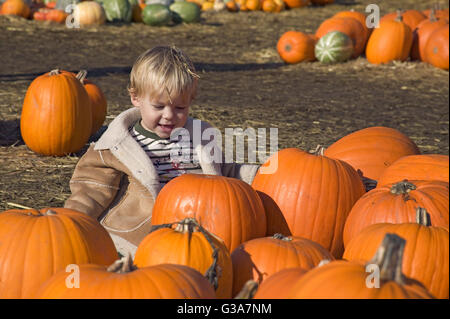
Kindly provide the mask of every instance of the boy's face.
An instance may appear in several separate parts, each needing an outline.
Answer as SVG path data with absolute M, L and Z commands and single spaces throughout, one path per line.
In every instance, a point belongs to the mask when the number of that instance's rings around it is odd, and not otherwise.
M 183 127 L 187 121 L 191 99 L 188 94 L 184 95 L 175 96 L 171 98 L 166 94 L 159 97 L 151 97 L 147 96 L 143 97 L 131 97 L 132 104 L 140 109 L 142 120 L 141 124 L 146 129 L 156 134 L 162 138 L 169 138 L 172 131 L 175 128 Z

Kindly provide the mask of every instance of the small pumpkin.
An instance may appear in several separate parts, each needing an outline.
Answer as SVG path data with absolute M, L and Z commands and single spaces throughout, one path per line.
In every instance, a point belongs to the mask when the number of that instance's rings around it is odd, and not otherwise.
M 78 288 L 71 288 L 66 285 L 67 274 L 65 271 L 57 273 L 42 285 L 35 297 L 42 299 L 211 299 L 216 298 L 213 287 L 203 275 L 193 268 L 184 265 L 168 264 L 162 264 L 140 268 L 135 266 L 130 255 L 116 261 L 108 267 L 94 264 L 85 264 L 79 266 L 80 279 Z
M 316 59 L 322 63 L 330 64 L 335 63 L 344 62 L 351 58 L 354 51 L 354 47 L 352 41 L 345 33 L 338 31 L 332 31 L 321 37 L 315 46 L 314 52 Z
M 385 169 L 398 159 L 403 156 L 420 154 L 418 147 L 410 138 L 396 129 L 385 127 L 368 127 L 351 133 L 342 137 L 328 147 L 324 152 L 325 156 L 342 160 L 348 163 L 357 170 L 361 170 L 363 176 L 377 181 L 379 177 Z
M 371 225 L 365 228 L 355 237 L 349 242 L 345 249 L 343 259 L 367 262 L 375 253 L 382 240 L 387 233 L 394 233 L 406 240 L 405 250 L 403 257 L 402 272 L 407 276 L 417 280 L 425 285 L 431 294 L 438 298 L 449 299 L 449 235 L 448 231 L 440 227 L 434 227 L 430 222 L 429 217 L 425 209 L 418 207 L 416 211 L 416 222 L 395 224 L 389 223 L 379 223 Z
M 421 154 L 419 155 L 412 155 L 401 157 L 384 170 L 378 180 L 378 185 L 382 186 L 406 179 L 409 180 L 425 180 L 429 181 L 436 180 L 449 183 L 449 155 L 433 154 Z
M 27 3 L 22 0 L 6 0 L 1 6 L 1 13 L 5 15 L 14 15 L 19 16 L 24 18 L 28 18 L 30 14 L 30 8 Z
M 88 94 L 83 86 L 73 73 L 56 69 L 35 78 L 28 88 L 25 96 L 20 119 L 20 128 L 22 137 L 26 145 L 35 152 L 44 155 L 61 156 L 79 151 L 86 143 L 91 135 L 92 127 L 92 115 L 90 100 Z
M 323 21 L 320 25 L 315 34 L 318 39 L 319 39 L 328 33 L 334 31 L 338 31 L 343 33 L 347 35 L 352 40 L 353 44 L 353 52 L 352 57 L 355 58 L 361 55 L 364 51 L 366 40 L 365 36 L 366 32 L 362 24 L 356 19 L 352 17 L 333 17 Z
M 221 176 L 197 174 L 184 174 L 169 181 L 161 190 L 156 198 L 152 213 L 152 225 L 164 224 L 178 221 L 188 217 L 195 218 L 206 229 L 223 240 L 230 252 L 242 243 L 251 239 L 266 236 L 266 219 L 264 207 L 256 191 L 248 184 L 238 179 Z
M 266 12 L 280 12 L 284 10 L 285 8 L 285 2 L 282 0 L 263 0 L 262 3 L 262 10 Z
M 78 3 L 74 9 L 73 15 L 75 20 L 81 27 L 89 25 L 101 25 L 105 24 L 106 20 L 106 15 L 104 10 L 102 6 L 98 3 L 94 1 L 84 1 L 79 3 Z
M 407 181 L 405 180 L 375 188 L 363 195 L 353 206 L 346 220 L 343 235 L 344 247 L 367 226 L 378 223 L 402 223 L 415 222 L 417 207 L 423 207 L 429 213 L 431 224 L 448 230 L 449 224 L 449 184 L 444 182 L 436 181 Z
M 164 5 L 160 4 L 147 4 L 144 8 L 141 15 L 142 17 L 143 23 L 152 26 L 161 26 L 168 25 L 172 20 L 172 14 L 168 7 Z
M 88 94 L 91 103 L 92 117 L 92 129 L 91 134 L 96 133 L 102 126 L 106 118 L 107 110 L 107 101 L 103 93 L 99 87 L 91 81 L 86 79 L 87 74 L 87 70 L 81 70 L 76 76 L 79 81 L 83 84 Z
M 154 226 L 146 237 L 142 240 L 137 249 L 134 259 L 134 264 L 139 268 L 165 263 L 186 265 L 195 269 L 206 276 L 216 289 L 216 294 L 218 298 L 231 298 L 233 271 L 231 258 L 228 250 L 221 239 L 216 237 L 198 224 L 196 220 L 191 218 L 187 218 L 179 222 Z
M 294 8 L 299 8 L 308 6 L 311 2 L 311 0 L 284 0 L 285 3 L 287 7 L 291 9 Z
M 101 265 L 108 265 L 118 258 L 117 252 L 110 236 L 97 220 L 83 213 L 64 208 L 57 208 L 52 207 L 40 209 L 14 209 L 0 212 L 0 283 L 0 298 L 32 298 L 41 285 L 53 275 L 60 270 L 67 276 L 66 267 L 71 264 L 95 263 Z
M 367 27 L 366 19 L 366 15 L 363 13 L 356 11 L 353 9 L 350 10 L 346 11 L 341 11 L 335 14 L 334 17 L 350 17 L 355 19 L 359 21 L 363 27 L 364 29 L 365 45 L 373 29 Z
M 387 234 L 371 260 L 365 264 L 357 261 L 348 261 L 340 260 L 332 261 L 320 267 L 317 267 L 309 271 L 300 278 L 290 290 L 294 292 L 291 298 L 308 299 L 426 299 L 432 299 L 434 298 L 423 284 L 402 274 L 403 254 L 405 247 L 405 240 L 395 234 Z M 373 279 L 368 276 L 375 274 L 378 269 L 378 276 L 374 275 Z
M 174 22 L 193 23 L 200 21 L 201 11 L 199 6 L 192 2 L 188 2 L 184 1 L 182 2 L 175 2 L 168 7 L 172 13 Z
M 246 3 L 247 8 L 251 11 L 258 11 L 262 9 L 262 5 L 261 0 L 247 0 Z
M 299 237 L 285 236 L 281 234 L 276 234 L 273 236 L 253 239 L 242 244 L 231 253 L 231 257 L 233 266 L 233 297 L 237 294 L 248 280 L 253 280 L 260 284 L 264 282 L 267 277 L 285 268 L 298 267 L 308 270 L 313 268 L 318 265 L 320 261 L 324 259 L 333 260 L 334 258 L 326 249 L 319 244 L 309 239 Z
M 448 24 L 439 27 L 432 32 L 425 46 L 424 53 L 425 56 L 424 61 L 434 66 L 445 70 L 449 70 L 449 25 Z
M 293 64 L 301 62 L 307 62 L 315 60 L 314 52 L 315 40 L 309 35 L 299 31 L 287 31 L 280 37 L 277 43 L 277 50 L 281 58 L 287 63 Z
M 366 50 L 366 57 L 369 62 L 373 64 L 377 64 L 388 63 L 395 60 L 404 61 L 409 57 L 413 40 L 413 36 L 412 29 L 407 24 L 402 21 L 402 16 L 401 11 L 397 11 L 397 17 L 393 20 L 387 19 L 379 24 L 381 25 L 373 31 L 367 43 Z

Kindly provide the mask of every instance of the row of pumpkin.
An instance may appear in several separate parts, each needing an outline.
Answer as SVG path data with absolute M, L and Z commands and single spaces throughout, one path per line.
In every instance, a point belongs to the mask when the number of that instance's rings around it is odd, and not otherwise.
M 385 15 L 380 19 L 378 28 L 369 28 L 366 21 L 367 17 L 363 13 L 351 10 L 339 12 L 332 17 L 323 21 L 314 34 L 309 34 L 299 31 L 289 31 L 284 33 L 277 42 L 277 50 L 281 58 L 288 63 L 295 63 L 318 60 L 324 63 L 333 63 L 342 62 L 359 57 L 364 54 L 369 62 L 375 64 L 388 63 L 395 60 L 399 61 L 414 60 L 426 62 L 436 67 L 449 70 L 449 11 L 434 8 L 423 12 L 416 10 L 400 10 Z
M 449 156 L 436 154 L 422 154 L 409 138 L 395 129 L 383 127 L 370 127 L 352 133 L 336 141 L 326 149 L 320 148 L 314 153 L 294 148 L 283 149 L 272 155 L 262 168 L 276 163 L 278 167 L 271 175 L 259 170 L 251 185 L 233 178 L 195 174 L 185 174 L 170 181 L 158 194 L 152 213 L 152 230 L 140 243 L 134 256 L 126 256 L 119 260 L 113 242 L 104 228 L 95 220 L 84 214 L 62 208 L 8 210 L 0 213 L 0 298 L 231 298 L 434 298 L 449 298 Z M 182 205 L 190 202 L 191 210 Z

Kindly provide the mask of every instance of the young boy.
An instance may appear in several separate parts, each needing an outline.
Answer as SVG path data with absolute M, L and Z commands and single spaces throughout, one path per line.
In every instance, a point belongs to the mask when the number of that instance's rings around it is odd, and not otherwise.
M 198 78 L 191 60 L 181 51 L 174 47 L 159 46 L 145 52 L 134 63 L 130 76 L 129 93 L 134 107 L 121 113 L 109 124 L 108 128 L 96 143 L 91 144 L 87 151 L 78 162 L 70 182 L 71 195 L 65 203 L 64 207 L 83 212 L 97 219 L 109 231 L 119 253 L 123 255 L 130 253 L 134 256 L 137 246 L 150 230 L 152 211 L 155 199 L 162 187 L 173 178 L 185 173 L 212 174 L 238 178 L 251 184 L 259 165 L 227 163 L 211 159 L 210 140 L 193 143 L 194 134 L 202 135 L 205 130 L 211 127 L 208 123 L 188 117 L 189 107 L 196 94 Z M 173 155 L 180 151 L 180 145 L 170 138 L 179 129 L 189 132 L 188 151 L 183 147 L 183 154 L 189 156 L 182 158 Z

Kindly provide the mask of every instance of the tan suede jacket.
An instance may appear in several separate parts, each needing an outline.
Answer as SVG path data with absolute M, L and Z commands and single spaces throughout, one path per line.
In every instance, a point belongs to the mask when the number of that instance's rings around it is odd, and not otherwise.
M 118 115 L 110 124 L 108 128 L 96 143 L 91 144 L 87 151 L 80 159 L 76 166 L 70 182 L 71 195 L 65 203 L 64 207 L 83 212 L 97 219 L 107 229 L 116 245 L 117 251 L 123 255 L 129 252 L 134 256 L 138 244 L 149 232 L 154 201 L 160 190 L 160 185 L 157 172 L 152 162 L 145 152 L 129 133 L 129 128 L 135 124 L 140 118 L 140 111 L 136 108 L 131 108 Z M 251 184 L 259 166 L 255 164 L 232 164 L 211 163 L 202 159 L 207 157 L 205 146 L 211 141 L 203 141 L 195 148 L 203 173 L 237 178 Z M 193 135 L 193 118 L 188 118 L 185 128 Z M 212 126 L 205 122 L 201 122 L 201 131 Z

